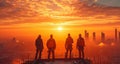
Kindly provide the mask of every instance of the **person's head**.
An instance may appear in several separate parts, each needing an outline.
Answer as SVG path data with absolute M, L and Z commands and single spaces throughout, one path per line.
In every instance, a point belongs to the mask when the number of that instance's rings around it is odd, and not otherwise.
M 68 37 L 70 37 L 70 33 L 68 33 Z
M 79 33 L 79 37 L 82 37 L 81 33 L 80 35 Z
M 53 35 L 51 33 L 50 38 L 53 38 Z
M 38 35 L 38 38 L 41 38 L 41 35 Z

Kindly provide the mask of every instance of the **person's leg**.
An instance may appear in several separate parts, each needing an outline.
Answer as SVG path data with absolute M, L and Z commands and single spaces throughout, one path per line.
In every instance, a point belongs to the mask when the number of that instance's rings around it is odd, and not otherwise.
M 78 49 L 79 53 L 79 58 L 81 58 L 81 51 L 82 50 Z
M 82 52 L 82 57 L 84 60 L 84 47 L 81 52 Z
M 50 59 L 50 56 L 51 52 L 49 48 L 48 53 L 48 59 Z
M 35 60 L 37 60 L 38 52 L 40 50 L 36 49 Z
M 53 49 L 52 51 L 52 58 L 54 61 L 55 58 L 55 54 Z
M 40 50 L 39 55 L 39 59 L 41 59 L 42 50 Z
M 66 49 L 65 56 L 66 59 L 68 55 L 68 49 Z
M 70 51 L 69 57 L 71 60 L 72 54 L 72 50 L 68 50 Z

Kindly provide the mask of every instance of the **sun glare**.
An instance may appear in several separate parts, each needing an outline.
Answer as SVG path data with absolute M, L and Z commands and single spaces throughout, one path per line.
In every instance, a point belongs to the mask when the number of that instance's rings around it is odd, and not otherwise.
M 60 25 L 57 29 L 60 31 L 64 30 L 63 29 Z
M 102 42 L 98 45 L 101 47 L 105 46 L 106 45 Z

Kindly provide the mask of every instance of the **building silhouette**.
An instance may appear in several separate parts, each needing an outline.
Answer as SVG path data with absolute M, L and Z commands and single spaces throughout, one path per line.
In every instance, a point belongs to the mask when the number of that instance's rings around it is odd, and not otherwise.
M 89 33 L 87 31 L 87 35 L 86 36 L 88 40 L 89 38 Z
M 120 31 L 119 33 L 119 43 L 120 41 Z
M 96 34 L 97 33 L 93 32 L 93 41 L 96 41 Z
M 87 33 L 87 30 L 84 31 L 85 35 L 85 40 L 87 37 L 86 38 Z
M 85 30 L 85 40 L 88 40 L 89 38 L 89 32 L 88 34 L 87 30 Z
M 115 42 L 117 42 L 117 28 L 115 28 Z
M 101 32 L 101 42 L 103 42 L 104 44 L 105 40 L 105 33 Z

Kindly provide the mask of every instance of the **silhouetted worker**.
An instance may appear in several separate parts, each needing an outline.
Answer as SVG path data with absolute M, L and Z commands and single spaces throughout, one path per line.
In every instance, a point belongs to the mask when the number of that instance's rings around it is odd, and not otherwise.
M 52 52 L 52 58 L 54 61 L 55 57 L 55 52 L 54 52 L 56 47 L 56 43 L 54 39 L 53 40 L 53 35 L 50 35 L 50 39 L 47 40 L 47 44 L 48 52 L 48 60 L 50 60 L 50 56 Z
M 79 38 L 77 40 L 77 45 L 76 46 L 79 52 L 79 58 L 83 58 L 84 60 L 84 51 L 85 43 L 84 38 L 82 38 L 81 34 L 79 34 Z
M 66 37 L 65 46 L 66 50 L 65 57 L 66 59 L 68 56 L 68 52 L 70 52 L 69 57 L 71 60 L 72 47 L 73 40 L 71 36 L 70 35 L 69 33 L 67 39 Z
M 35 60 L 40 59 L 41 59 L 41 55 L 43 50 L 43 42 L 40 34 L 35 41 L 36 51 Z M 38 57 L 39 54 L 39 59 Z

